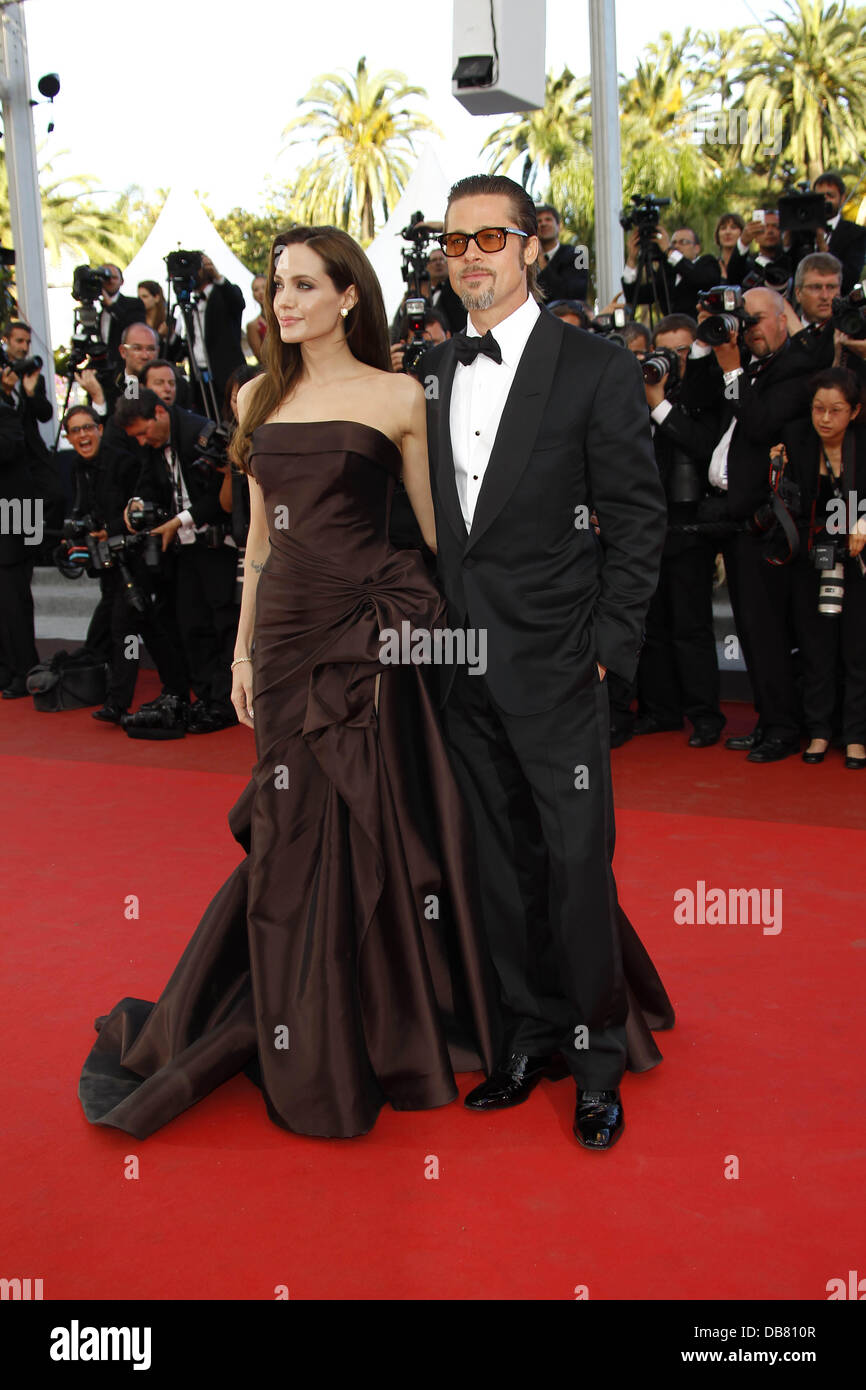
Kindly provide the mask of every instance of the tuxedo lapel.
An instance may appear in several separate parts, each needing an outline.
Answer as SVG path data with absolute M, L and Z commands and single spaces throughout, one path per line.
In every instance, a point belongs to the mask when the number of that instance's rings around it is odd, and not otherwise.
M 456 361 L 453 345 L 449 342 L 443 350 L 438 373 L 434 374 L 438 396 L 438 407 L 436 413 L 438 438 L 432 442 L 431 456 L 434 460 L 436 480 L 436 490 L 446 517 L 462 546 L 466 543 L 468 533 L 462 513 L 457 490 L 450 427 L 450 415 L 451 397 Z M 428 389 L 434 384 L 427 381 L 424 389 Z
M 564 330 L 561 320 L 542 310 L 522 354 L 501 418 L 479 494 L 467 546 L 467 552 L 484 533 L 504 506 L 528 464 L 549 396 Z M 450 430 L 448 430 L 450 469 L 453 478 L 454 467 L 450 449 Z

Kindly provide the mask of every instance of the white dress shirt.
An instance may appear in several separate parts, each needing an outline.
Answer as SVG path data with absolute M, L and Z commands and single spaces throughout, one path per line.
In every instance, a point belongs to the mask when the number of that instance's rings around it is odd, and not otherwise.
M 112 316 L 104 306 L 100 314 L 100 335 L 103 342 L 108 343 Z M 116 302 L 120 293 L 119 289 L 114 295 L 107 297 L 103 300 L 103 304 L 113 306 Z
M 207 529 L 206 523 L 196 527 L 190 510 L 191 502 L 182 472 L 179 466 L 175 452 L 170 443 L 164 447 L 163 452 L 171 477 L 175 503 L 178 507 L 177 514 L 181 522 L 178 532 L 178 537 L 181 544 L 194 544 L 195 535 Z
M 503 411 L 521 356 L 540 313 L 539 306 L 529 294 L 525 301 L 491 331 L 501 350 L 503 362 L 497 363 L 482 353 L 470 364 L 457 363 L 452 388 L 449 417 L 457 490 L 464 521 L 469 530 Z M 466 329 L 467 336 L 482 336 L 474 325 L 470 313 Z
M 193 302 L 194 326 L 195 330 L 192 348 L 195 362 L 203 369 L 207 369 L 208 365 L 205 343 L 205 325 L 206 303 L 214 284 L 220 284 L 224 283 L 225 276 L 220 276 L 205 286 L 203 290 L 198 292 L 203 298 L 195 298 Z

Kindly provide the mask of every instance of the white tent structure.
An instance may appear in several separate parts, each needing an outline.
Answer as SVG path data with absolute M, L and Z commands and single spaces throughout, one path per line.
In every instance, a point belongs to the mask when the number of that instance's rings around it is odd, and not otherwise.
M 259 315 L 260 310 L 251 293 L 251 284 L 254 273 L 243 264 L 223 240 L 192 191 L 172 188 L 146 240 L 124 272 L 124 294 L 135 295 L 138 282 L 148 278 L 166 287 L 166 270 L 164 258 L 168 253 L 179 249 L 201 251 L 212 259 L 219 273 L 243 290 L 246 308 L 244 322 Z
M 450 183 L 444 172 L 433 146 L 428 144 L 422 152 L 403 193 L 384 226 L 367 249 L 367 255 L 380 281 L 389 320 L 393 317 L 406 291 L 401 272 L 402 251 L 410 245 L 400 237 L 401 230 L 407 226 L 413 214 L 420 210 L 430 221 L 442 221 Z

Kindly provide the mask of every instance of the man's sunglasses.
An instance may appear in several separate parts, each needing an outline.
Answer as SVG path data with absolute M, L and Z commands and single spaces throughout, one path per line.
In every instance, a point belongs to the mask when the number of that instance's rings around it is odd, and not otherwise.
M 443 233 L 436 238 L 446 257 L 453 258 L 461 256 L 467 251 L 470 240 L 474 240 L 481 251 L 487 253 L 499 252 L 505 247 L 508 233 L 526 238 L 529 234 L 516 228 L 508 227 L 491 227 L 481 229 L 474 233 L 468 234 L 459 232 Z

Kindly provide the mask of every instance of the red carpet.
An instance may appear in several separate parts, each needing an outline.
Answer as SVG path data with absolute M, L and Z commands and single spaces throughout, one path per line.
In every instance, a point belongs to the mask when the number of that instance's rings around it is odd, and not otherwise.
M 826 1281 L 863 1266 L 864 880 L 866 778 L 843 770 L 838 752 L 813 769 L 793 759 L 764 769 L 722 749 L 688 750 L 680 733 L 635 740 L 613 754 L 618 811 L 617 873 L 622 901 L 649 948 L 679 1012 L 675 1031 L 657 1035 L 666 1061 L 649 1074 L 625 1077 L 626 1136 L 609 1155 L 587 1154 L 572 1139 L 573 1086 L 544 1082 L 522 1109 L 482 1118 L 456 1104 L 427 1113 L 383 1112 L 373 1133 L 352 1142 L 297 1138 L 271 1125 L 257 1089 L 239 1077 L 145 1142 L 86 1124 L 76 1097 L 77 1074 L 91 1044 L 93 1019 L 126 994 L 156 999 L 209 898 L 241 856 L 225 820 L 254 760 L 252 735 L 241 729 L 162 745 L 134 742 L 82 712 L 41 716 L 24 700 L 0 706 L 0 753 L 3 763 L 4 931 L 2 1277 L 42 1278 L 45 1299 L 272 1299 L 279 1284 L 295 1299 L 573 1299 L 578 1285 L 597 1299 L 826 1298 Z M 782 930 L 768 935 L 760 925 L 677 925 L 673 894 L 700 881 L 712 887 L 782 890 Z M 730 729 L 746 729 L 749 711 L 731 706 Z M 130 893 L 141 902 L 138 921 L 123 915 Z M 123 1176 L 129 1154 L 139 1158 L 138 1179 Z M 154 693 L 151 675 L 140 683 L 141 700 Z M 734 1155 L 740 1177 L 724 1177 Z M 424 1177 L 435 1155 L 439 1178 Z

